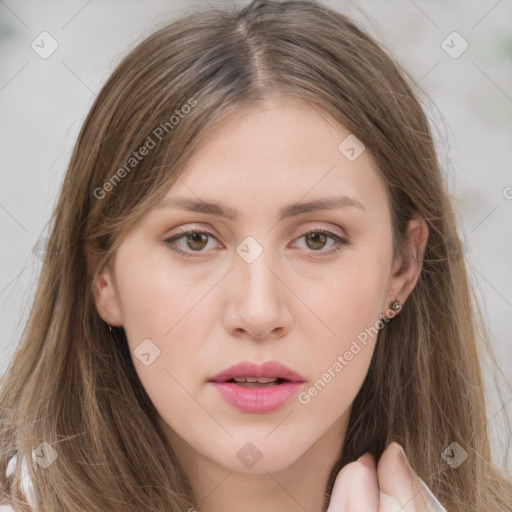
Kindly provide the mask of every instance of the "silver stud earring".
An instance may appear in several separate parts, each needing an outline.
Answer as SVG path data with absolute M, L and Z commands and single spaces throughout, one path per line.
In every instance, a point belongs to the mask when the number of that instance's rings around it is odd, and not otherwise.
M 390 303 L 389 306 L 392 310 L 397 311 L 399 311 L 402 307 L 401 303 L 400 303 L 399 299 L 396 299 Z
M 397 312 L 401 310 L 402 306 L 402 305 L 399 300 L 400 299 L 395 299 L 395 300 L 390 303 L 389 304 L 389 308 L 394 311 L 392 312 Z M 388 323 L 394 318 L 394 314 L 390 317 L 380 314 L 380 320 L 387 324 Z

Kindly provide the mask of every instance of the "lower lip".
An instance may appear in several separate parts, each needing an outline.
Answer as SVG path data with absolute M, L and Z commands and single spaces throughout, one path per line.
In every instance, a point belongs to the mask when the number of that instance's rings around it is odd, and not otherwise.
M 266 387 L 245 387 L 229 382 L 209 382 L 216 388 L 227 403 L 244 412 L 258 414 L 271 412 L 280 408 L 295 395 L 296 395 L 303 384 L 302 382 L 292 382 L 288 381 L 278 385 Z

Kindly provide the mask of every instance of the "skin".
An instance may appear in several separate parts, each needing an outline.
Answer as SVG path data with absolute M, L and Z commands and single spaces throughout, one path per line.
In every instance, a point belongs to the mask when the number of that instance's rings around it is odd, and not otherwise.
M 124 327 L 132 354 L 142 341 L 149 338 L 161 353 L 148 367 L 133 355 L 138 376 L 159 413 L 159 420 L 170 444 L 191 480 L 200 511 L 324 511 L 323 496 L 329 474 L 341 451 L 351 405 L 366 375 L 377 338 L 369 336 L 367 343 L 308 404 L 294 398 L 278 410 L 263 414 L 244 414 L 226 403 L 208 381 L 217 373 L 239 361 L 279 361 L 306 377 L 302 390 L 308 390 L 349 348 L 358 335 L 389 312 L 389 303 L 397 297 L 403 305 L 417 282 L 429 230 L 422 218 L 413 218 L 407 227 L 411 237 L 408 260 L 393 262 L 390 212 L 386 189 L 368 149 L 351 162 L 337 148 L 350 133 L 327 115 L 294 100 L 274 99 L 263 106 L 242 109 L 212 130 L 166 195 L 220 202 L 239 211 L 235 221 L 207 213 L 189 212 L 168 206 L 153 208 L 132 228 L 117 251 L 112 269 L 105 267 L 94 277 L 94 294 L 98 312 L 108 324 Z M 377 466 L 369 454 L 340 471 L 328 511 L 388 511 L 379 484 L 399 503 L 412 490 L 413 474 L 400 451 L 392 443 Z M 343 194 L 358 200 L 365 210 L 349 207 L 310 212 L 278 221 L 281 206 Z M 177 255 L 164 240 L 178 234 L 180 228 L 212 233 L 205 239 L 187 240 L 185 235 L 175 244 L 192 256 Z M 236 248 L 248 235 L 254 238 L 264 251 L 250 264 L 236 253 Z M 260 451 L 261 460 L 247 468 L 236 455 L 249 441 Z M 337 252 L 328 254 L 337 244 L 335 239 L 303 235 L 310 229 L 324 229 L 350 241 Z M 405 511 L 426 510 L 419 494 Z M 386 483 L 387 469 L 402 468 L 396 481 Z M 360 505 L 365 498 L 366 508 L 351 508 L 350 502 Z

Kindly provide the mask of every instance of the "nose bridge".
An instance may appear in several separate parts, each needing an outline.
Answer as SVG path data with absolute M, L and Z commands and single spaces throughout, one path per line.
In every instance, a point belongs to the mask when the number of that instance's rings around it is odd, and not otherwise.
M 229 316 L 231 328 L 242 329 L 249 332 L 255 336 L 266 336 L 278 327 L 280 331 L 290 322 L 290 314 L 283 302 L 284 298 L 282 285 L 273 273 L 279 271 L 276 267 L 277 260 L 270 247 L 265 247 L 253 237 L 247 237 L 237 246 L 233 271 L 230 278 L 232 285 L 235 289 L 230 295 L 233 302 L 228 306 L 231 312 Z
M 265 248 L 252 237 L 247 237 L 244 241 L 239 244 L 236 250 L 238 256 L 235 265 L 235 278 L 239 279 L 240 288 L 239 299 L 244 300 L 255 300 L 264 299 L 267 303 L 276 301 L 279 293 L 277 280 L 269 268 L 274 268 L 276 259 L 270 247 Z

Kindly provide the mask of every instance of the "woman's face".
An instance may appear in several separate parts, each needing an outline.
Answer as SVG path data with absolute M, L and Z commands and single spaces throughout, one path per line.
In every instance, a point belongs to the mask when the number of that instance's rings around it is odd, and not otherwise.
M 303 103 L 287 101 L 241 110 L 211 132 L 159 207 L 148 212 L 126 237 L 117 252 L 112 276 L 105 268 L 98 283 L 98 310 L 108 323 L 124 326 L 137 374 L 160 415 L 160 421 L 176 451 L 186 449 L 232 471 L 261 473 L 279 471 L 293 464 L 313 446 L 326 439 L 326 450 L 339 451 L 352 403 L 366 375 L 373 352 L 381 313 L 389 312 L 389 302 L 398 297 L 404 302 L 409 289 L 402 277 L 394 275 L 390 213 L 386 191 L 371 156 L 346 129 Z M 295 372 L 296 382 L 279 368 L 269 366 L 266 377 L 289 377 L 283 384 L 212 383 L 212 379 L 229 367 L 245 362 L 261 365 L 275 361 Z M 258 377 L 258 368 L 244 368 L 241 376 Z

